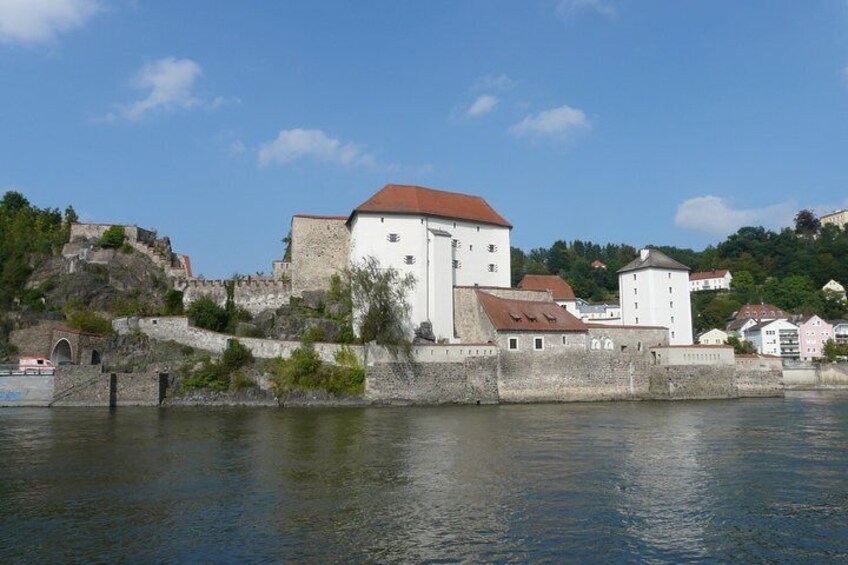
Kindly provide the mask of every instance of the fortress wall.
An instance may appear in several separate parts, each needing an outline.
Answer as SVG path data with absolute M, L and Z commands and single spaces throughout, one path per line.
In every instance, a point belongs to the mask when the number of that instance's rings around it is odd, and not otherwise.
M 350 253 L 350 232 L 347 227 L 345 219 L 321 217 L 295 216 L 292 220 L 291 270 L 292 292 L 295 296 L 300 296 L 304 291 L 319 290 L 329 290 L 331 276 L 348 268 Z

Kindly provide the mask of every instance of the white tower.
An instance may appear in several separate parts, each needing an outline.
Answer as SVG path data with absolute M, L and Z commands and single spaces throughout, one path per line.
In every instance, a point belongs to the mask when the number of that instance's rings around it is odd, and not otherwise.
M 655 249 L 642 249 L 639 257 L 618 271 L 620 298 L 622 313 L 622 324 L 640 326 L 659 326 L 669 328 L 669 345 L 692 345 L 693 338 L 689 285 L 689 268 Z

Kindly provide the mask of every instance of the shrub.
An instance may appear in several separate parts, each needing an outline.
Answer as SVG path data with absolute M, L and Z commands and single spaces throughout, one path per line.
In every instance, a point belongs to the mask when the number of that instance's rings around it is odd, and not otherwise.
M 269 361 L 266 367 L 272 375 L 274 390 L 278 397 L 284 397 L 294 390 L 323 390 L 338 395 L 350 395 L 361 394 L 364 390 L 365 373 L 354 353 L 348 348 L 344 348 L 336 353 L 334 358 L 338 366 L 328 365 L 323 362 L 311 346 L 303 346 L 294 350 L 288 359 L 279 358 Z
M 249 377 L 242 371 L 236 371 L 232 376 L 231 382 L 234 390 L 241 390 L 247 388 L 253 388 L 257 386 L 255 381 Z
M 302 331 L 300 338 L 303 343 L 310 344 L 316 342 L 324 342 L 326 339 L 326 334 L 324 328 L 317 326 L 312 326 Z
M 124 242 L 120 247 L 119 251 L 124 254 L 130 255 L 134 253 L 134 249 L 128 242 Z
M 189 389 L 196 388 L 207 388 L 218 391 L 224 391 L 228 389 L 230 385 L 230 375 L 223 368 L 220 364 L 214 363 L 206 359 L 200 368 L 190 372 L 189 376 L 183 380 L 182 386 Z
M 118 249 L 123 245 L 126 239 L 125 231 L 123 226 L 115 225 L 108 228 L 101 237 L 99 243 L 101 247 L 105 248 Z
M 67 325 L 73 328 L 100 335 L 108 335 L 112 333 L 112 328 L 111 321 L 88 309 L 75 309 L 67 314 Z
M 241 368 L 253 362 L 254 358 L 250 349 L 243 345 L 236 339 L 229 340 L 227 348 L 222 355 L 221 364 L 226 371 L 231 372 Z
M 184 313 L 183 292 L 176 289 L 170 289 L 165 293 L 164 302 L 165 302 L 164 311 L 165 315 L 180 315 Z
M 224 331 L 227 327 L 229 322 L 229 315 L 225 309 L 217 304 L 211 298 L 203 297 L 191 303 L 187 310 L 187 314 L 193 319 L 196 326 L 218 332 Z

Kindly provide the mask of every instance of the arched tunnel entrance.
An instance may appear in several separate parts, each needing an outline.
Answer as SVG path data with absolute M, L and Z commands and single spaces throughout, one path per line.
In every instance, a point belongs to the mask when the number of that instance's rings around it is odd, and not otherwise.
M 65 339 L 60 339 L 54 346 L 51 356 L 51 361 L 55 367 L 72 363 L 73 361 L 72 351 L 70 343 Z

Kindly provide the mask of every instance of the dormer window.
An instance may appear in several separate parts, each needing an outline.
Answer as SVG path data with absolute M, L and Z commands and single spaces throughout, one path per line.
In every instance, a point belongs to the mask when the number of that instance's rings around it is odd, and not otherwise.
M 488 247 L 488 251 L 493 253 L 496 252 L 497 252 L 498 247 L 494 244 L 489 244 Z
M 397 233 L 391 233 L 387 234 L 387 241 L 392 243 L 396 243 L 400 241 L 400 235 Z
M 414 256 L 412 255 L 406 255 L 403 260 L 405 264 L 410 265 L 411 265 L 415 264 L 416 260 Z

